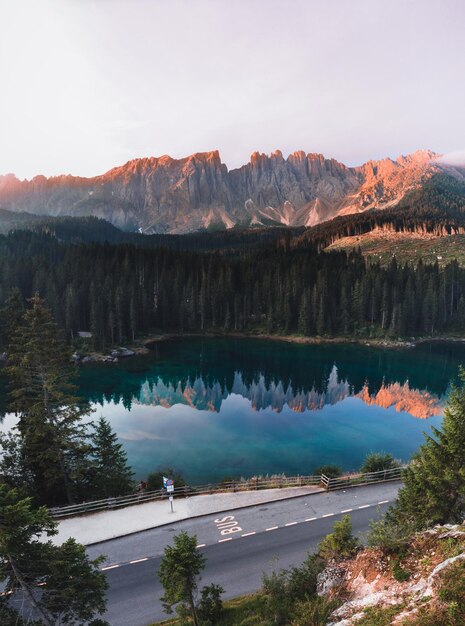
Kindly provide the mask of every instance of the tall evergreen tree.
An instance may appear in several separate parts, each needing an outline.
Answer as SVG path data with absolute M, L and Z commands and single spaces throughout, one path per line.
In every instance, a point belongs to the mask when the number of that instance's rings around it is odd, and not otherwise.
M 465 441 L 465 370 L 461 367 L 460 372 L 461 384 L 453 387 L 445 409 L 441 429 L 433 428 L 433 436 L 425 435 L 426 440 L 404 473 L 404 485 L 400 491 L 395 505 L 388 513 L 387 519 L 394 524 L 414 526 L 420 529 L 439 523 L 462 522 L 465 515 L 465 465 L 464 461 Z
M 77 626 L 86 623 L 104 625 L 101 620 L 92 621 L 95 614 L 105 612 L 105 593 L 108 586 L 103 572 L 99 571 L 98 566 L 104 559 L 89 560 L 84 547 L 71 539 L 59 546 L 54 545 L 49 537 L 57 534 L 57 526 L 46 508 L 32 509 L 30 498 L 22 498 L 17 491 L 0 484 L 0 581 L 5 583 L 7 592 L 22 592 L 27 602 L 40 618 L 40 623 L 46 626 L 55 626 L 65 624 Z M 42 585 L 38 594 L 38 582 Z
M 22 295 L 18 288 L 13 288 L 0 311 L 0 348 L 6 350 L 11 340 L 14 330 L 19 324 L 24 313 L 24 305 Z
M 58 504 L 65 502 L 73 503 L 75 496 L 75 484 L 85 469 L 88 447 L 85 442 L 85 426 L 81 419 L 90 413 L 90 406 L 75 396 L 76 387 L 70 383 L 73 374 L 69 352 L 50 313 L 39 296 L 35 295 L 30 302 L 31 307 L 26 311 L 14 332 L 8 349 L 9 359 L 7 370 L 11 390 L 9 408 L 19 416 L 18 429 L 23 441 L 23 453 L 27 469 L 33 475 L 35 493 L 41 503 Z
M 91 452 L 92 466 L 91 473 L 92 477 L 90 486 L 91 496 L 96 499 L 114 497 L 131 493 L 134 487 L 133 478 L 133 473 L 127 462 L 127 456 L 122 444 L 118 443 L 117 435 L 113 431 L 109 422 L 101 416 L 95 426 L 95 430 L 91 437 L 92 447 Z

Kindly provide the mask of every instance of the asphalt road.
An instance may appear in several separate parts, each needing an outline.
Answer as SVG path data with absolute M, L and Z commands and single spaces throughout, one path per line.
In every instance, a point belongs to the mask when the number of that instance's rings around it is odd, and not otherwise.
M 263 573 L 301 563 L 309 552 L 313 552 L 324 536 L 330 532 L 335 521 L 341 518 L 346 510 L 352 517 L 354 532 L 363 537 L 368 528 L 369 520 L 377 518 L 395 498 L 400 483 L 390 483 L 337 492 L 275 502 L 260 506 L 175 523 L 171 525 L 89 547 L 88 551 L 91 556 L 103 553 L 108 554 L 108 563 L 104 566 L 110 586 L 108 593 L 108 610 L 104 617 L 113 626 L 147 626 L 157 620 L 165 618 L 160 601 L 162 590 L 156 574 L 162 557 L 164 547 L 170 543 L 173 535 L 182 530 L 197 535 L 199 548 L 208 560 L 201 585 L 215 582 L 225 588 L 225 599 L 255 591 L 260 588 Z

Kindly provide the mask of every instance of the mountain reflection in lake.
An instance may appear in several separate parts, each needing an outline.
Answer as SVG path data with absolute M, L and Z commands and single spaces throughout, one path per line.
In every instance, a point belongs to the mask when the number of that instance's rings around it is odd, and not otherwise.
M 326 405 L 333 405 L 351 396 L 356 396 L 369 405 L 378 405 L 385 408 L 394 407 L 398 411 L 406 411 L 415 417 L 424 418 L 442 414 L 442 403 L 439 398 L 425 390 L 411 389 L 408 382 L 387 384 L 383 383 L 376 393 L 370 394 L 368 381 L 359 392 L 355 393 L 347 380 L 338 380 L 338 366 L 334 365 L 329 376 L 325 391 L 318 392 L 313 385 L 310 390 L 294 389 L 290 383 L 286 388 L 282 381 L 267 383 L 263 374 L 249 384 L 245 383 L 241 372 L 235 372 L 234 379 L 231 390 L 217 382 L 207 385 L 200 376 L 192 382 L 188 379 L 184 386 L 180 380 L 176 383 L 162 381 L 160 377 L 154 382 L 147 380 L 142 384 L 139 395 L 133 399 L 136 403 L 169 408 L 180 403 L 201 410 L 220 412 L 223 401 L 231 394 L 239 395 L 250 401 L 251 409 L 257 410 L 270 408 L 274 411 L 281 412 L 285 406 L 296 412 L 320 410 Z
M 357 469 L 369 451 L 386 451 L 407 462 L 423 440 L 423 433 L 440 426 L 442 412 L 450 383 L 457 375 L 458 365 L 465 362 L 465 350 L 460 343 L 432 343 L 405 350 L 375 348 L 353 344 L 299 345 L 276 341 L 229 338 L 185 338 L 155 344 L 149 355 L 124 360 L 112 365 L 93 364 L 79 369 L 79 391 L 95 408 L 95 418 L 102 414 L 108 418 L 123 444 L 138 479 L 160 466 L 176 467 L 193 483 L 214 482 L 223 478 L 284 472 L 288 474 L 309 473 L 323 463 L 336 463 L 348 470 Z M 7 416 L 2 429 L 9 429 L 14 421 L 13 416 Z

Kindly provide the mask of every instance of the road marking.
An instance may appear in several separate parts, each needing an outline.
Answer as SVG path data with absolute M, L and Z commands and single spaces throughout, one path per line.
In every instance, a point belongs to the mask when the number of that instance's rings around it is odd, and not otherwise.
M 329 513 L 324 515 L 323 514 L 322 518 L 331 517 L 329 516 L 334 516 L 334 513 Z
M 292 526 L 297 524 L 299 522 L 289 522 L 291 523 L 286 523 L 285 526 L 287 527 Z
M 265 530 L 266 532 L 269 531 L 275 530 L 279 528 L 278 526 L 273 526 L 275 527 L 266 528 Z
M 341 510 L 341 513 L 346 513 L 351 512 L 354 510 L 351 508 L 347 508 L 349 509 Z
M 199 549 L 200 548 L 202 548 L 206 546 L 206 544 L 199 544 L 195 547 Z
M 386 500 L 378 502 L 378 505 L 380 505 L 384 504 L 389 503 L 389 500 Z
M 362 505 L 357 508 L 360 509 L 369 508 L 370 506 L 374 506 L 373 505 L 368 504 Z
M 135 564 L 149 560 L 148 559 L 148 557 L 143 557 L 145 558 L 142 558 L 130 561 L 129 563 L 131 564 Z
M 311 517 L 313 518 L 309 518 L 305 519 L 305 522 L 308 522 L 313 521 L 317 519 L 316 517 Z
M 112 565 L 102 568 L 102 571 L 110 570 L 116 568 L 120 567 L 120 564 L 116 564 Z
M 233 540 L 232 539 L 232 537 L 229 537 L 224 539 L 218 540 L 219 543 L 229 541 Z
M 234 515 L 228 515 L 221 518 L 215 519 L 214 522 L 222 537 L 223 536 L 233 534 L 237 532 L 241 532 L 242 528 L 238 524 L 237 520 L 236 520 Z
M 254 531 L 252 532 L 246 533 L 241 535 L 241 537 L 245 537 L 253 535 L 257 534 L 256 533 L 256 531 Z

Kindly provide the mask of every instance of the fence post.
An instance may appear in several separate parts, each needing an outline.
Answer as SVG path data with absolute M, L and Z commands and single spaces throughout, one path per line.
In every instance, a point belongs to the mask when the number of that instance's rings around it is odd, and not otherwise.
M 235 493 L 236 491 L 235 486 L 235 482 L 233 479 L 232 484 L 232 492 Z

